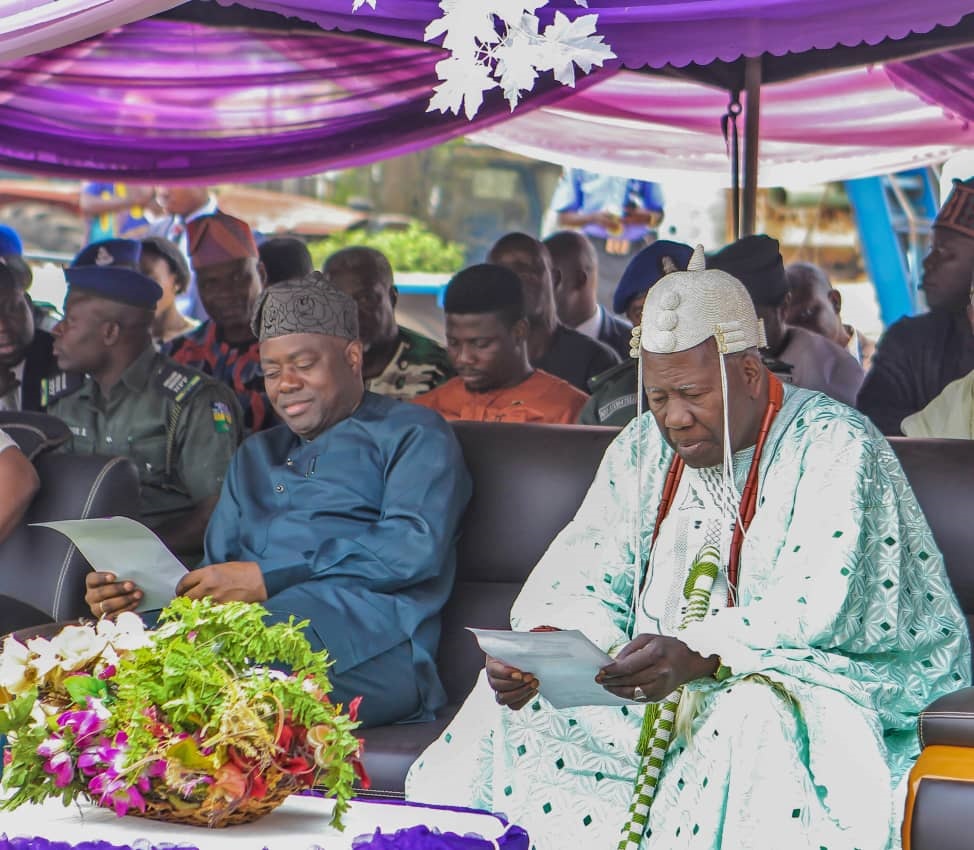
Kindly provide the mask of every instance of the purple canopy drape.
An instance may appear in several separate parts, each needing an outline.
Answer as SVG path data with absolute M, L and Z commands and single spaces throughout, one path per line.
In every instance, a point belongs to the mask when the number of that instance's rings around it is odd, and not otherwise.
M 428 45 L 390 42 L 308 30 L 296 32 L 211 27 L 172 20 L 152 19 L 124 25 L 87 41 L 0 64 L 0 167 L 53 176 L 130 181 L 202 182 L 273 178 L 364 164 L 474 132 L 483 141 L 557 162 L 586 164 L 633 175 L 665 170 L 726 172 L 726 155 L 717 128 L 727 97 L 717 90 L 658 77 L 603 71 L 580 78 L 577 89 L 560 86 L 547 75 L 511 116 L 498 90 L 490 95 L 475 121 L 426 111 L 442 49 Z M 766 86 L 762 133 L 762 173 L 765 184 L 801 165 L 821 179 L 854 176 L 943 159 L 972 140 L 966 122 L 974 118 L 974 50 L 965 48 L 869 71 L 863 69 Z M 408 28 L 436 9 L 426 0 L 376 0 L 379 11 L 403 13 L 397 24 Z M 313 0 L 292 0 L 278 10 L 296 15 Z M 50 3 L 17 2 L 32 14 L 50 10 Z M 61 0 L 69 16 L 84 0 Z M 632 5 L 636 17 L 662 7 Z M 11 0 L 0 0 L 0 14 L 11 12 Z M 688 0 L 682 7 L 697 10 L 704 0 Z M 909 92 L 950 112 L 926 106 Z M 331 0 L 316 0 L 321 15 Z M 777 0 L 781 8 L 794 8 L 791 0 Z
M 888 69 L 889 77 L 898 85 L 914 92 L 929 103 L 938 105 L 948 112 L 968 122 L 974 122 L 974 48 L 962 48 L 957 50 L 926 56 L 892 65 Z
M 99 34 L 111 28 L 145 18 L 181 4 L 185 0 L 0 0 L 0 61 L 18 58 L 74 43 Z
M 72 46 L 0 64 L 0 167 L 57 176 L 139 180 L 238 180 L 288 176 L 359 165 L 431 145 L 509 117 L 509 108 L 498 90 L 488 97 L 473 126 L 466 118 L 425 111 L 436 79 L 434 65 L 444 55 L 440 48 L 397 44 L 318 32 L 288 33 L 215 28 L 159 19 L 136 22 Z M 520 112 L 569 97 L 574 91 L 548 79 Z M 594 74 L 578 83 L 580 90 L 600 79 Z
M 693 83 L 624 71 L 564 100 L 472 134 L 471 139 L 525 155 L 624 176 L 729 185 L 728 160 L 718 121 L 728 102 L 726 93 Z M 974 127 L 928 104 L 911 91 L 896 88 L 883 68 L 856 68 L 765 86 L 762 95 L 759 181 L 765 186 L 837 180 L 886 173 L 943 161 L 974 142 Z M 922 81 L 915 70 L 916 84 L 940 85 L 937 77 Z
M 547 22 L 557 9 L 572 17 L 596 11 L 599 16 L 598 29 L 627 67 L 700 64 L 769 52 L 774 55 L 840 45 L 874 44 L 885 38 L 901 38 L 911 33 L 925 33 L 939 25 L 952 26 L 972 10 L 970 0 L 938 0 L 921 4 L 911 0 L 683 0 L 676 2 L 617 0 L 589 0 L 587 11 L 570 0 L 552 0 L 539 14 Z M 72 43 L 105 30 L 180 5 L 183 0 L 0 0 L 0 62 Z M 351 0 L 238 0 L 242 6 L 298 17 L 318 24 L 327 29 L 357 30 L 421 41 L 427 25 L 441 14 L 438 0 L 376 0 L 376 11 L 366 6 L 353 14 Z M 218 0 L 227 6 L 234 0 Z
M 926 33 L 938 25 L 955 26 L 964 15 L 974 12 L 970 0 L 940 0 L 924 3 L 913 0 L 682 0 L 673 3 L 662 0 L 588 0 L 588 9 L 581 8 L 572 0 L 553 0 L 537 14 L 547 24 L 558 9 L 570 17 L 598 13 L 598 31 L 627 68 L 679 66 L 771 53 L 775 55 L 843 45 L 875 44 L 886 38 L 902 38 L 912 33 Z M 427 24 L 441 16 L 438 0 L 376 0 L 375 11 L 366 6 L 353 14 L 350 0 L 237 0 L 241 5 L 305 19 L 327 29 L 366 30 L 373 33 L 421 41 Z M 217 0 L 224 6 L 235 0 Z
M 604 72 L 583 77 L 574 91 L 548 79 L 511 115 L 497 91 L 473 121 L 426 111 L 441 50 L 432 46 L 397 44 L 326 32 L 275 32 L 219 28 L 157 19 L 137 22 L 65 48 L 0 64 L 0 167 L 56 176 L 132 181 L 226 181 L 287 176 L 363 164 L 418 149 L 461 134 L 478 133 L 480 140 L 558 162 L 584 162 L 629 174 L 678 169 L 726 174 L 726 154 L 717 130 L 727 97 L 715 89 L 653 76 Z M 895 90 L 882 70 L 861 69 L 766 87 L 762 151 L 765 183 L 799 163 L 812 163 L 816 173 L 844 177 L 941 159 L 972 140 L 965 123 L 946 117 L 907 92 Z M 955 80 L 974 80 L 974 49 L 890 66 L 896 82 L 930 101 L 953 96 L 952 111 L 967 118 L 974 113 L 970 94 L 943 77 L 944 62 Z

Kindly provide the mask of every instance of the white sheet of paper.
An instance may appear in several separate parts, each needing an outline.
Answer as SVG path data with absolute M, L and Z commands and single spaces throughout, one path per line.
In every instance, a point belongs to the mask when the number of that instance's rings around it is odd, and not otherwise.
M 142 611 L 160 609 L 174 598 L 176 585 L 188 570 L 150 529 L 135 520 L 125 517 L 102 518 L 45 522 L 34 525 L 50 528 L 68 537 L 96 571 L 106 571 L 115 574 L 119 580 L 131 581 L 143 591 L 143 598 L 137 610 Z
M 564 708 L 595 705 L 614 706 L 637 704 L 632 701 L 615 696 L 594 681 L 597 672 L 613 659 L 594 644 L 581 631 L 571 630 L 544 632 L 528 632 L 480 629 L 468 627 L 485 653 L 509 665 L 533 674 L 538 679 L 540 694 L 556 708 Z

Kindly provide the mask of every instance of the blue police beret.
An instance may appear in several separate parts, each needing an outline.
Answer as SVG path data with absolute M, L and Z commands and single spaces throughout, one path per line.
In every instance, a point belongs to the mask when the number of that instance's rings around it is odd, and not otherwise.
M 108 239 L 89 244 L 79 252 L 65 272 L 65 276 L 69 284 L 69 291 L 82 291 L 105 299 L 153 310 L 163 293 L 160 286 L 153 280 L 139 271 L 141 244 L 138 240 L 118 239 Z
M 634 297 L 647 291 L 663 276 L 662 261 L 664 257 L 669 257 L 679 269 L 685 270 L 694 250 L 686 244 L 665 240 L 657 240 L 638 252 L 628 264 L 616 288 L 613 299 L 613 311 L 618 314 L 624 313 L 628 304 Z
M 22 255 L 23 251 L 22 241 L 16 231 L 8 225 L 0 224 L 0 255 Z

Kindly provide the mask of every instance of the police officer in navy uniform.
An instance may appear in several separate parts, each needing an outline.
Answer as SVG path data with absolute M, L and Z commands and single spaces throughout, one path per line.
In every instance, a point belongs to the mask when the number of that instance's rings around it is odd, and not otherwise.
M 88 244 L 64 272 L 69 285 L 63 319 L 54 329 L 54 351 L 61 369 L 87 374 L 81 388 L 52 394 L 49 411 L 66 422 L 73 433 L 73 453 L 128 456 L 136 463 L 141 483 L 141 518 L 186 564 L 197 564 L 202 555 L 202 542 L 208 519 L 218 498 L 228 463 L 240 440 L 242 419 L 236 397 L 229 387 L 197 371 L 181 365 L 154 350 L 150 334 L 155 305 L 162 293 L 157 283 L 139 271 L 140 242 L 114 239 Z

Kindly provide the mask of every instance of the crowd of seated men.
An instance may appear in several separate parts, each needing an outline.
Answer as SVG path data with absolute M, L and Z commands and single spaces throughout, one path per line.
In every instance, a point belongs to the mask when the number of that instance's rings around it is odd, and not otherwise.
M 714 510 L 729 483 L 719 443 L 790 406 L 815 405 L 857 435 L 842 451 L 883 451 L 882 432 L 973 437 L 974 308 L 969 307 L 974 266 L 974 183 L 958 185 L 934 225 L 934 250 L 925 263 L 929 315 L 896 323 L 876 346 L 841 319 L 841 299 L 821 269 L 802 263 L 786 268 L 776 240 L 764 235 L 743 238 L 704 257 L 687 245 L 657 240 L 636 253 L 619 279 L 611 306 L 598 303 L 598 254 L 581 232 L 560 231 L 542 242 L 522 232 L 501 235 L 481 263 L 457 270 L 444 289 L 445 347 L 397 322 L 394 272 L 385 256 L 372 248 L 347 247 L 329 256 L 315 272 L 306 245 L 296 238 L 267 239 L 260 244 L 247 223 L 220 211 L 209 194 L 186 201 L 194 212 L 141 240 L 109 238 L 86 244 L 64 272 L 68 285 L 63 317 L 49 332 L 39 327 L 16 234 L 0 228 L 0 410 L 43 410 L 65 422 L 73 439 L 61 451 L 129 457 L 141 481 L 141 518 L 191 569 L 173 592 L 193 598 L 261 602 L 275 619 L 299 616 L 316 648 L 328 648 L 337 700 L 364 695 L 360 717 L 367 726 L 430 720 L 445 701 L 435 667 L 440 613 L 454 583 L 454 542 L 471 490 L 460 449 L 447 420 L 630 426 L 641 403 L 653 416 L 622 432 L 630 440 L 655 423 L 663 437 L 649 443 L 654 465 L 668 462 L 674 450 L 688 467 L 724 471 L 701 483 Z M 30 463 L 0 434 L 0 540 L 18 523 L 38 486 Z M 112 617 L 139 605 L 142 591 L 114 574 L 92 571 L 84 600 L 95 617 Z M 515 711 L 534 699 L 538 684 L 525 671 L 487 667 L 497 705 Z M 725 666 L 705 641 L 670 655 L 694 673 L 681 681 L 717 680 Z M 622 696 L 646 694 L 638 677 L 662 662 L 655 658 L 606 672 L 606 688 Z M 713 311 L 731 316 L 727 339 L 747 338 L 745 347 L 725 349 L 724 324 L 717 331 L 683 333 Z M 200 319 L 183 315 L 177 300 L 191 291 L 201 306 Z M 728 412 L 728 399 L 745 399 L 749 413 Z M 628 646 L 621 658 L 642 653 L 650 642 Z M 966 649 L 951 646 L 951 669 Z

